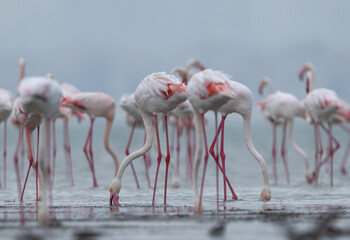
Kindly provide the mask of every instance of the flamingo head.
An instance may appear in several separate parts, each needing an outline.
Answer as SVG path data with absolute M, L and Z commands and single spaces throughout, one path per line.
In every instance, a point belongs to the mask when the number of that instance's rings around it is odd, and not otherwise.
M 314 68 L 312 63 L 307 63 L 305 64 L 304 64 L 301 70 L 300 70 L 298 75 L 300 80 L 303 80 L 303 78 L 306 72 L 309 71 L 313 71 Z
M 308 184 L 312 184 L 312 183 L 314 179 L 314 173 L 308 172 L 306 174 L 306 179 L 308 183 Z
M 206 69 L 206 68 L 198 59 L 194 58 L 190 59 L 187 63 L 187 68 L 190 69 L 192 67 L 200 69 L 202 71 Z
M 116 178 L 111 182 L 110 189 L 109 188 L 110 194 L 110 199 L 109 197 L 110 206 L 118 206 L 120 205 L 119 200 L 119 193 L 122 185 L 120 180 Z
M 268 186 L 264 186 L 262 190 L 260 195 L 260 199 L 263 201 L 269 201 L 271 198 L 271 191 L 269 186 L 267 185 Z
M 261 95 L 263 94 L 263 90 L 266 85 L 270 84 L 270 81 L 268 77 L 265 77 L 261 78 L 261 81 L 258 89 L 258 93 Z

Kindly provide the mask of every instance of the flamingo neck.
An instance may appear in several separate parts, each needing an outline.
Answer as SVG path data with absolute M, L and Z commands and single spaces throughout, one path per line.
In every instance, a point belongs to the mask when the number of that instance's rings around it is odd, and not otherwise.
M 112 157 L 115 163 L 115 174 L 117 174 L 119 166 L 119 161 L 117 156 L 114 151 L 110 148 L 109 142 L 109 138 L 111 130 L 111 129 L 113 122 L 113 118 L 111 119 L 107 119 L 105 131 L 104 136 L 104 144 L 105 148 Z
M 146 133 L 146 138 L 145 143 L 143 147 L 127 156 L 123 161 L 120 166 L 117 173 L 116 177 L 120 182 L 121 180 L 124 172 L 127 166 L 135 159 L 143 155 L 148 152 L 151 148 L 153 143 L 154 132 L 154 128 L 152 120 L 153 116 L 149 114 L 145 113 L 141 110 L 140 109 L 141 115 L 142 115 Z
M 265 161 L 264 160 L 260 153 L 256 150 L 252 142 L 250 129 L 250 125 L 251 119 L 250 114 L 247 116 L 243 116 L 243 124 L 244 136 L 246 144 L 247 147 L 250 152 L 259 163 L 261 167 L 263 176 L 263 182 L 264 186 L 269 186 L 268 179 L 268 173 Z

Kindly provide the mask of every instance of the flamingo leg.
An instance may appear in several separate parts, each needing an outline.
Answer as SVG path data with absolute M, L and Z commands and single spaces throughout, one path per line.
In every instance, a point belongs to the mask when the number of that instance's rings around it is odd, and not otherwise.
M 275 182 L 276 185 L 278 183 L 277 166 L 277 160 L 276 162 L 277 152 L 277 125 L 274 121 L 273 124 L 273 142 L 272 149 L 273 165 L 273 170 Z
M 154 115 L 155 123 L 156 136 L 158 148 L 157 166 L 155 180 L 153 193 L 152 206 L 154 206 L 155 199 L 155 195 L 156 189 L 157 181 L 159 170 L 159 168 L 162 156 L 161 150 L 159 137 L 158 122 L 158 116 L 156 115 Z
M 39 201 L 38 190 L 38 173 L 39 175 L 38 169 L 38 165 L 39 147 L 40 131 L 40 126 L 38 126 L 37 129 L 37 143 L 36 160 L 35 164 L 36 180 L 36 201 Z
M 93 128 L 94 118 L 91 118 L 90 128 L 88 134 L 88 135 L 85 142 L 84 149 L 83 147 L 84 152 L 89 164 L 93 177 L 93 187 L 98 187 L 98 186 L 95 174 L 94 167 L 93 159 L 92 142 L 92 136 Z M 89 153 L 88 150 L 88 144 L 89 146 Z
M 52 134 L 53 150 L 53 154 L 52 158 L 53 156 L 52 163 L 52 177 L 51 182 L 53 186 L 54 183 L 55 170 L 56 160 L 57 150 L 56 137 L 56 133 L 55 124 L 56 120 L 54 119 L 52 122 Z
M 63 121 L 64 125 L 64 144 L 66 160 L 67 172 L 71 182 L 71 185 L 74 186 L 73 172 L 72 167 L 71 152 L 71 148 L 69 130 L 69 124 L 68 126 L 69 121 L 68 119 L 64 119 Z
M 187 162 L 187 166 L 186 164 L 187 170 L 187 177 L 191 179 L 192 181 L 193 164 L 192 154 L 191 137 L 191 119 L 189 116 L 188 121 L 188 122 L 186 126 L 187 138 L 187 152 L 188 158 L 186 162 Z
M 323 152 L 322 142 L 320 130 L 320 124 L 319 122 L 315 122 L 314 126 L 315 130 L 315 167 L 315 183 L 317 186 L 318 182 L 319 172 L 319 167 L 321 160 Z
M 167 115 L 164 116 L 164 121 L 166 133 L 166 140 L 167 154 L 165 159 L 166 167 L 165 179 L 164 194 L 164 205 L 166 205 L 167 187 L 168 174 L 170 159 L 170 150 L 169 145 L 168 128 L 168 122 Z
M 202 122 L 203 134 L 205 149 L 204 162 L 203 173 L 202 177 L 201 186 L 199 202 L 199 208 L 198 210 L 200 213 L 201 209 L 202 201 L 202 197 L 204 185 L 205 176 L 206 170 L 209 154 L 207 140 L 206 134 L 205 123 L 204 114 L 201 114 Z
M 176 145 L 176 152 L 177 156 L 176 161 L 176 169 L 178 176 L 180 173 L 179 174 L 180 168 L 180 132 L 179 117 L 176 117 L 176 136 L 177 140 Z
M 6 165 L 7 149 L 7 122 L 5 119 L 4 124 L 4 146 L 3 153 L 4 163 L 3 167 L 4 183 L 4 188 L 6 188 Z
M 226 118 L 226 116 L 222 116 L 222 120 L 223 122 L 222 126 L 221 139 L 221 144 L 220 155 L 222 163 L 223 174 L 224 182 L 224 202 L 228 201 L 227 200 L 226 183 L 225 178 L 226 180 L 226 173 L 225 162 L 226 156 L 224 150 L 224 126 L 225 126 L 224 122 Z
M 20 150 L 21 140 L 22 138 L 23 140 L 23 126 L 20 126 L 19 130 L 18 139 L 14 156 L 14 162 L 16 175 L 17 183 L 18 195 L 20 199 L 21 196 L 21 184 L 20 173 L 18 163 L 18 154 Z
M 349 139 L 344 155 L 342 160 L 340 170 L 343 175 L 346 175 L 347 173 L 345 166 L 346 166 L 346 162 L 350 153 L 350 139 Z M 344 130 L 350 135 L 350 128 L 349 128 L 344 124 L 342 122 L 339 126 Z
M 286 143 L 286 133 L 288 122 L 286 121 L 283 125 L 283 135 L 282 139 L 281 154 L 283 160 L 285 171 L 287 181 L 288 185 L 290 185 L 290 181 L 289 174 L 288 166 L 286 154 L 287 154 Z
M 131 143 L 134 132 L 136 125 L 136 121 L 134 121 L 132 126 L 130 135 L 128 141 L 125 151 L 126 156 L 130 155 L 129 154 L 129 150 Z M 131 162 L 130 164 L 134 177 L 136 183 L 137 189 L 140 189 L 140 187 L 137 176 L 133 163 Z
M 218 165 L 216 164 L 216 189 L 217 205 L 217 212 L 219 212 L 219 174 Z M 218 130 L 218 123 L 217 112 L 215 112 L 215 132 L 219 131 Z M 219 145 L 218 141 L 216 145 L 215 143 L 216 148 L 216 152 L 215 156 L 216 160 L 215 160 L 216 162 L 219 160 L 218 149 Z M 224 185 L 225 183 L 225 177 L 224 179 Z M 225 196 L 225 191 L 224 194 Z
M 23 128 L 22 137 L 22 138 L 20 142 L 20 176 L 23 177 L 24 175 L 24 160 L 25 150 L 24 135 L 24 130 Z
M 27 126 L 25 126 L 26 135 L 27 145 L 28 143 L 29 155 L 29 164 L 27 172 L 24 183 L 20 200 L 22 203 L 23 199 L 24 193 L 26 186 L 30 170 L 31 169 L 34 158 L 33 157 L 31 139 L 31 132 L 30 134 Z
M 219 125 L 219 127 L 217 131 L 212 144 L 210 148 L 210 153 L 213 157 L 215 161 L 216 160 L 217 160 L 216 163 L 220 171 L 225 175 L 225 178 L 224 178 L 226 182 L 229 187 L 232 194 L 232 199 L 238 199 L 238 198 L 231 184 L 226 175 L 227 174 L 224 174 L 224 170 L 220 164 L 217 157 L 216 159 L 214 156 L 216 156 L 214 152 L 214 147 L 215 145 L 221 130 L 222 130 L 223 127 L 225 122 L 226 116 L 222 116 L 222 119 Z
M 149 155 L 148 154 L 149 153 L 144 154 L 143 156 L 145 168 L 146 180 L 147 180 L 148 188 L 151 188 L 151 186 L 149 174 L 149 168 L 150 166 L 148 162 L 148 159 L 147 159 Z M 144 140 L 144 145 L 146 142 L 146 133 L 145 131 Z

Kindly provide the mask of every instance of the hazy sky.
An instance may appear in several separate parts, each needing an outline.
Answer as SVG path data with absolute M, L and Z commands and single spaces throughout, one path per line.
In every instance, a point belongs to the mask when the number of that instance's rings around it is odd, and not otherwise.
M 299 97 L 304 95 L 305 84 L 298 81 L 297 74 L 304 61 L 312 61 L 316 67 L 316 78 L 315 87 L 326 87 L 335 89 L 342 98 L 349 101 L 350 55 L 350 0 L 303 0 L 297 1 L 265 0 L 217 1 L 193 0 L 143 0 L 137 1 L 93 0 L 40 0 L 22 1 L 12 0 L 0 2 L 0 61 L 1 87 L 15 91 L 18 79 L 18 57 L 24 57 L 27 62 L 27 76 L 53 73 L 58 81 L 71 83 L 83 91 L 103 91 L 113 96 L 117 101 L 124 92 L 132 92 L 145 76 L 155 71 L 170 71 L 173 67 L 184 65 L 190 57 L 197 57 L 208 67 L 226 72 L 232 76 L 234 80 L 242 82 L 252 89 L 255 101 L 262 99 L 256 93 L 260 76 L 270 76 L 276 89 L 288 91 Z

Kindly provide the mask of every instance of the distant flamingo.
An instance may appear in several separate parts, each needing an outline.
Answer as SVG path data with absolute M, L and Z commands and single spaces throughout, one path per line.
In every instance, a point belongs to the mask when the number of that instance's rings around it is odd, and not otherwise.
M 195 198 L 194 207 L 195 211 L 201 211 L 201 206 L 205 175 L 207 163 L 209 155 L 204 119 L 204 115 L 208 110 L 216 111 L 231 98 L 232 98 L 230 86 L 229 86 L 225 76 L 219 72 L 209 69 L 199 72 L 192 76 L 187 88 L 187 96 L 192 105 L 194 111 L 194 115 L 196 132 L 196 149 L 194 161 L 193 180 Z M 198 194 L 198 173 L 201 160 L 202 149 L 203 147 L 202 139 L 204 139 L 205 148 L 204 165 L 200 194 Z M 232 193 L 233 199 L 237 199 L 237 197 L 228 181 L 227 177 L 224 175 L 225 179 L 228 183 Z M 221 171 L 224 173 L 216 157 L 214 158 Z
M 339 142 L 336 140 L 332 134 L 332 128 L 331 119 L 333 115 L 341 106 L 340 101 L 336 93 L 332 90 L 327 89 L 323 88 L 317 89 L 313 89 L 314 73 L 313 66 L 310 64 L 305 64 L 302 68 L 299 74 L 299 78 L 302 79 L 305 77 L 306 81 L 306 95 L 303 101 L 305 105 L 306 113 L 306 118 L 308 122 L 314 124 L 315 136 L 315 183 L 318 183 L 319 170 L 322 163 L 322 155 L 323 151 L 320 127 L 321 126 L 328 135 L 328 155 L 326 159 L 330 158 L 331 176 L 331 180 L 330 185 L 333 186 L 333 157 L 334 153 L 340 146 Z M 324 126 L 324 122 L 328 122 L 328 129 Z M 335 147 L 333 146 L 333 142 L 335 142 Z
M 114 152 L 110 147 L 109 142 L 109 137 L 111 129 L 115 115 L 115 103 L 114 99 L 110 96 L 104 93 L 100 92 L 78 92 L 64 98 L 61 102 L 61 106 L 69 107 L 88 114 L 91 120 L 90 128 L 85 142 L 84 149 L 83 149 L 89 164 L 93 177 L 93 187 L 98 187 L 97 180 L 96 181 L 94 162 L 93 156 L 92 143 L 93 125 L 96 117 L 102 117 L 106 119 L 106 126 L 104 136 L 104 144 L 105 148 L 112 157 L 114 161 L 115 165 L 115 174 L 117 173 L 119 166 L 119 162 L 117 156 Z
M 252 142 L 250 131 L 251 116 L 252 106 L 252 94 L 249 88 L 242 84 L 231 80 L 227 80 L 227 82 L 230 87 L 228 90 L 233 97 L 220 107 L 218 111 L 222 114 L 222 120 L 219 127 L 214 140 L 212 146 L 214 145 L 220 131 L 222 131 L 221 140 L 221 147 L 220 154 L 222 161 L 222 165 L 224 177 L 226 177 L 225 168 L 224 138 L 224 126 L 227 115 L 233 113 L 237 113 L 242 116 L 243 120 L 243 128 L 246 146 L 255 159 L 257 160 L 261 168 L 263 177 L 263 188 L 260 194 L 260 199 L 263 201 L 269 201 L 271 197 L 271 193 L 268 181 L 268 172 L 266 167 L 266 163 L 261 155 L 255 148 Z M 222 78 L 226 77 L 227 76 L 222 76 Z
M 170 161 L 170 154 L 168 138 L 167 116 L 166 114 L 175 108 L 179 104 L 186 100 L 186 86 L 182 84 L 179 80 L 172 75 L 169 75 L 163 72 L 151 74 L 141 81 L 135 92 L 135 98 L 142 116 L 146 132 L 146 141 L 143 147 L 127 156 L 122 163 L 117 175 L 113 180 L 110 186 L 110 204 L 119 205 L 119 193 L 122 186 L 121 179 L 126 168 L 132 161 L 148 152 L 152 148 L 154 133 L 154 128 L 152 120 L 154 117 L 154 120 L 158 150 L 157 167 L 153 194 L 152 205 L 154 205 L 156 187 L 160 163 L 162 157 L 158 129 L 158 114 L 164 114 L 166 135 L 167 154 L 165 159 L 166 167 L 164 194 L 164 204 L 166 204 L 167 181 L 168 173 L 168 169 Z
M 286 133 L 288 127 L 289 140 L 296 152 L 297 152 L 303 157 L 306 167 L 306 178 L 308 183 L 312 183 L 313 179 L 313 176 L 309 169 L 309 164 L 308 157 L 305 151 L 300 147 L 296 144 L 293 135 L 293 129 L 294 117 L 298 116 L 305 118 L 305 111 L 304 107 L 297 98 L 293 95 L 289 93 L 278 91 L 274 93 L 272 91 L 272 86 L 270 81 L 267 77 L 263 77 L 259 86 L 259 94 L 262 94 L 265 86 L 269 86 L 269 94 L 263 101 L 258 104 L 262 112 L 266 118 L 272 123 L 273 127 L 273 146 L 272 148 L 273 164 L 275 183 L 277 183 L 277 176 L 276 155 L 277 151 L 276 142 L 276 130 L 278 125 L 283 125 L 283 133 L 281 150 L 281 154 L 285 168 L 285 172 L 288 184 L 290 184 L 289 174 L 286 153 L 287 155 L 286 140 Z
M 7 147 L 7 120 L 11 114 L 14 98 L 11 92 L 7 90 L 3 89 L 0 89 L 0 123 L 4 122 L 4 134 L 3 141 L 4 139 L 3 146 L 3 172 L 4 188 L 6 188 L 6 167 Z

